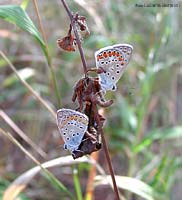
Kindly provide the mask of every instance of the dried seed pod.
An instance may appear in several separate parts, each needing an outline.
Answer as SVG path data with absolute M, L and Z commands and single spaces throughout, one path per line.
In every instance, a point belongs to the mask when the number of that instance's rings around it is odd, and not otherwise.
M 61 39 L 58 39 L 57 42 L 59 48 L 60 46 L 60 48 L 70 52 L 73 51 L 75 51 L 76 45 L 76 43 L 74 37 L 71 35 L 69 35 Z
M 86 22 L 86 18 L 83 16 L 79 16 L 77 13 L 75 16 L 76 28 L 78 32 L 79 38 L 81 41 L 84 41 L 82 40 L 90 35 L 90 31 L 89 30 Z

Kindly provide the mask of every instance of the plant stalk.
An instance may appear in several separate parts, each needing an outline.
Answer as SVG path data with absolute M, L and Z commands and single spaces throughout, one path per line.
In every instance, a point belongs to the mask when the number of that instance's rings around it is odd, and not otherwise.
M 75 20 L 72 13 L 71 12 L 65 0 L 61 0 L 62 3 L 70 19 L 76 39 L 76 40 L 80 54 L 83 66 L 83 70 L 84 70 L 85 77 L 87 77 L 87 67 L 86 62 L 83 51 L 80 40 L 78 34 L 75 24 Z M 117 187 L 115 178 L 109 153 L 107 145 L 102 128 L 101 123 L 98 124 L 99 128 L 99 132 L 100 132 L 103 144 L 104 150 L 108 165 L 112 180 L 115 193 L 116 197 L 117 200 L 118 200 L 120 199 L 119 195 L 119 191 Z M 96 115 L 97 117 L 96 121 L 100 122 L 99 116 L 98 112 Z M 94 109 L 97 113 L 97 109 L 96 105 L 94 105 L 95 109 Z
M 33 2 L 35 9 L 38 20 L 39 25 L 41 33 L 42 33 L 42 36 L 45 43 L 45 58 L 46 56 L 48 66 L 51 72 L 51 75 L 53 83 L 55 90 L 58 106 L 59 108 L 61 105 L 61 99 L 60 94 L 57 83 L 56 77 L 52 63 L 52 61 L 49 50 L 48 45 L 47 39 L 46 36 L 42 23 L 41 18 L 39 12 L 38 6 L 37 4 L 37 0 L 33 0 Z

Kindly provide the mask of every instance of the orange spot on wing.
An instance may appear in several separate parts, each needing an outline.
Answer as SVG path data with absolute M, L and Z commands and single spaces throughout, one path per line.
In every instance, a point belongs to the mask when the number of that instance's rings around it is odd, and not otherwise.
M 112 56 L 112 52 L 110 52 L 108 54 L 110 58 Z
M 124 59 L 120 57 L 118 59 L 119 61 L 123 61 Z
M 108 57 L 107 52 L 104 52 L 103 55 L 105 58 Z
M 120 55 L 120 53 L 118 52 L 116 52 L 116 56 L 119 57 Z
M 78 116 L 74 116 L 74 117 L 75 122 L 78 118 Z
M 115 50 L 114 52 L 113 50 L 112 55 L 115 56 L 116 54 Z

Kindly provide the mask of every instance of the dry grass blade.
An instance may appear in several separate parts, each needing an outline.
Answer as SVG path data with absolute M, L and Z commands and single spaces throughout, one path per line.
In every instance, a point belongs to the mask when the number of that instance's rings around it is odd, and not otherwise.
M 23 190 L 32 179 L 33 178 L 39 173 L 41 172 L 41 168 L 38 166 L 35 167 L 27 171 L 21 175 L 8 187 L 4 193 L 3 200 L 13 200 Z M 86 157 L 83 157 L 79 159 L 75 160 L 72 159 L 72 156 L 65 156 L 67 157 L 62 157 L 55 159 L 49 161 L 42 164 L 42 167 L 46 169 L 47 168 L 59 166 L 71 165 L 80 163 L 82 162 L 93 163 L 91 160 Z
M 13 200 L 27 185 L 36 174 L 42 170 L 44 172 L 50 177 L 48 178 L 54 179 L 58 187 L 64 189 L 63 187 L 64 187 L 57 179 L 53 174 L 46 169 L 47 168 L 60 165 L 67 165 L 74 164 L 82 162 L 88 162 L 94 164 L 95 162 L 90 159 L 86 158 L 87 157 L 74 161 L 71 156 L 65 157 L 58 159 L 56 159 L 51 162 L 50 161 L 43 164 L 43 165 L 32 155 L 14 138 L 11 134 L 7 132 L 0 128 L 0 133 L 1 133 L 14 143 L 16 146 L 20 148 L 20 150 L 24 152 L 34 163 L 38 165 L 30 171 L 26 172 L 13 182 L 4 193 L 3 200 Z M 98 168 L 101 172 L 102 170 L 101 171 L 99 166 Z
M 25 141 L 38 153 L 44 158 L 46 157 L 46 153 L 37 145 L 19 128 L 6 113 L 2 110 L 0 110 L 0 115 L 4 120 L 18 135 Z
M 138 179 L 125 176 L 115 176 L 117 183 L 118 188 L 130 191 L 132 193 L 136 194 L 142 198 L 143 199 L 150 200 L 163 199 L 161 195 L 155 192 L 155 191 L 152 187 Z M 100 176 L 100 175 L 95 177 L 95 187 L 98 185 L 107 185 L 109 181 L 110 185 L 112 182 L 112 180 L 110 176 Z M 108 182 L 105 181 L 106 177 L 108 181 Z M 123 196 L 122 198 L 125 200 L 125 199 Z
M 94 179 L 96 175 L 96 168 L 93 164 L 93 166 L 91 166 L 91 168 L 89 172 L 88 183 L 87 181 L 86 195 L 85 199 L 88 200 L 92 200 L 94 195 L 93 193 L 94 191 L 94 186 L 93 188 L 94 183 Z M 96 163 L 98 161 L 99 153 L 97 152 L 93 152 L 91 156 L 94 161 L 95 159 Z
M 42 105 L 47 108 L 47 110 L 51 113 L 54 118 L 55 119 L 56 119 L 56 115 L 54 111 L 48 104 L 45 100 L 43 100 L 41 96 L 35 91 L 33 89 L 24 79 L 22 79 L 21 75 L 20 77 L 15 67 L 14 66 L 2 51 L 0 51 L 0 55 L 5 59 L 9 66 L 14 72 L 19 79 L 22 83 L 30 92 L 40 103 Z

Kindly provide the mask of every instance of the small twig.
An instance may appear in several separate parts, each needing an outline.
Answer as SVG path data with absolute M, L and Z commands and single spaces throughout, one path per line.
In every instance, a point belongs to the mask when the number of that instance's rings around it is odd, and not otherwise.
M 71 22 L 71 24 L 73 28 L 74 33 L 76 40 L 77 45 L 78 47 L 82 62 L 84 71 L 85 77 L 87 77 L 87 66 L 84 54 L 83 55 L 83 50 L 81 44 L 78 33 L 76 28 L 74 16 L 71 12 L 66 2 L 64 1 L 66 0 L 61 0 L 63 5 L 65 9 L 66 10 Z

